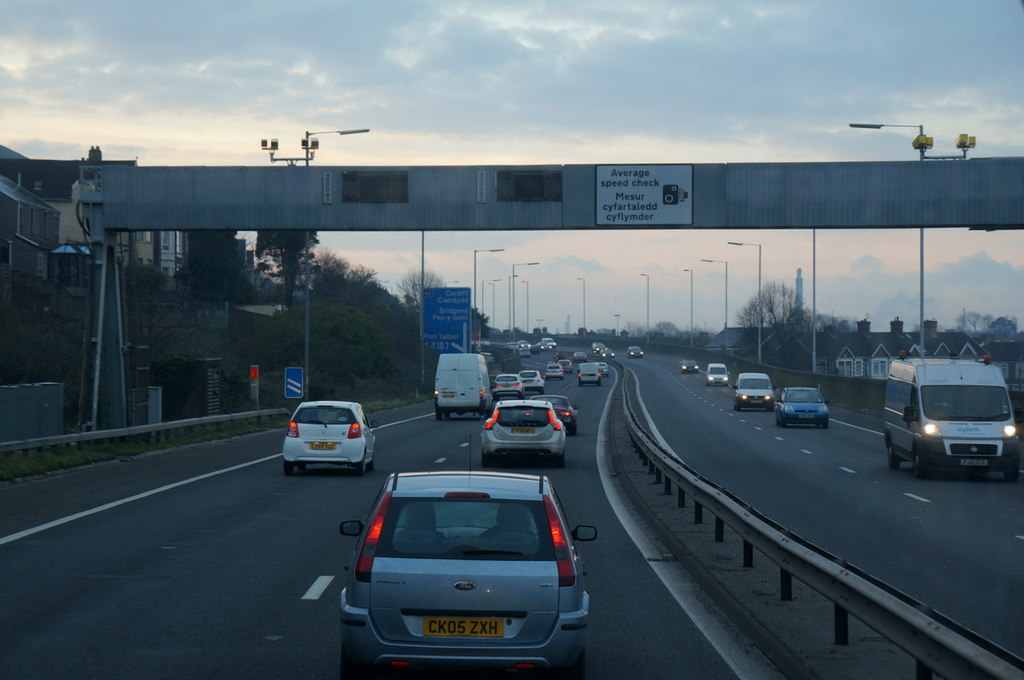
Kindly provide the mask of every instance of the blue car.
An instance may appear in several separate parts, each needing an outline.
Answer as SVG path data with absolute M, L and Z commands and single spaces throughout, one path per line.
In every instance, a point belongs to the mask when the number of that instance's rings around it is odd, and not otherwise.
M 783 389 L 781 394 L 775 405 L 776 425 L 780 427 L 785 427 L 792 424 L 801 425 L 812 425 L 823 428 L 829 428 L 829 412 L 828 403 L 817 388 L 811 387 L 789 387 Z

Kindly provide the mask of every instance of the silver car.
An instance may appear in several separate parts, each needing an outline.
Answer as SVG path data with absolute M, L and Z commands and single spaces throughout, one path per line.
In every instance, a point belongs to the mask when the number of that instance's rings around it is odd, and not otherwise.
M 499 461 L 522 456 L 536 456 L 549 461 L 558 467 L 563 467 L 566 436 L 565 427 L 548 401 L 534 400 L 504 400 L 497 404 L 491 417 L 484 424 L 481 436 L 481 456 L 483 465 L 492 465 Z
M 343 535 L 360 537 L 352 554 L 340 600 L 342 679 L 367 678 L 383 668 L 486 670 L 514 672 L 555 669 L 565 678 L 582 679 L 585 675 L 585 641 L 590 602 L 583 583 L 584 567 L 573 542 L 596 539 L 596 528 L 582 524 L 570 530 L 564 511 L 547 476 L 486 472 L 425 472 L 390 474 L 376 499 L 368 525 L 359 520 L 345 520 L 339 527 Z

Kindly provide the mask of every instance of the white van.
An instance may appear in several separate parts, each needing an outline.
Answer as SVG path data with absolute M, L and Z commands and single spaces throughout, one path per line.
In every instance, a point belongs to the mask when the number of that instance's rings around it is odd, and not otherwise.
M 729 383 L 729 375 L 727 367 L 722 363 L 708 363 L 705 370 L 706 381 L 706 385 L 710 386 L 715 385 L 723 385 L 727 386 Z
M 482 355 L 474 353 L 449 353 L 439 355 L 435 379 L 434 402 L 436 420 L 447 418 L 452 414 L 478 414 L 483 417 L 488 414 L 491 402 L 490 384 L 486 361 Z
M 738 375 L 735 387 L 734 410 L 739 411 L 745 408 L 754 408 L 768 410 L 774 410 L 774 396 L 772 383 L 770 377 L 766 373 L 745 372 Z
M 915 476 L 922 478 L 931 470 L 954 470 L 980 472 L 1000 471 L 1007 481 L 1016 481 L 1019 475 L 1020 445 L 1017 435 L 1022 411 L 1013 408 L 1001 369 L 987 361 L 927 358 L 898 360 L 891 362 L 887 375 L 884 412 L 884 437 L 889 468 L 898 469 L 904 459 L 912 464 Z

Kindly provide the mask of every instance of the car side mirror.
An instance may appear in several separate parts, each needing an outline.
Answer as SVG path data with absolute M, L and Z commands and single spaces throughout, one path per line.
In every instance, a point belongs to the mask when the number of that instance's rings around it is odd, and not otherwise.
M 351 536 L 359 536 L 363 529 L 363 522 L 360 520 L 345 520 L 340 523 L 339 528 L 340 535 Z
M 902 418 L 906 423 L 910 423 L 918 420 L 918 414 L 916 406 L 906 406 L 903 411 Z
M 733 384 L 731 389 L 738 390 L 738 384 Z
M 572 530 L 572 534 L 575 540 L 582 541 L 591 541 L 596 539 L 597 535 L 597 531 L 595 527 L 588 525 L 578 525 Z

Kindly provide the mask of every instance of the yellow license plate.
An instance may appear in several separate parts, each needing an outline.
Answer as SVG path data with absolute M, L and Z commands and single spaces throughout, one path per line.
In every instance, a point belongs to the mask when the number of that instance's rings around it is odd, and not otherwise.
M 512 427 L 512 433 L 531 434 L 535 433 L 535 428 L 531 427 Z
M 504 633 L 503 626 L 505 622 L 501 619 L 483 618 L 479 619 L 467 618 L 424 618 L 423 623 L 423 636 L 473 637 L 502 637 Z
M 330 442 L 311 442 L 309 446 L 311 450 L 336 450 L 336 443 Z
M 455 393 L 445 392 L 440 394 L 442 398 L 453 398 L 456 396 Z

